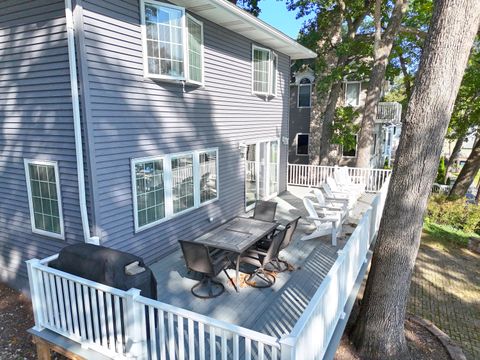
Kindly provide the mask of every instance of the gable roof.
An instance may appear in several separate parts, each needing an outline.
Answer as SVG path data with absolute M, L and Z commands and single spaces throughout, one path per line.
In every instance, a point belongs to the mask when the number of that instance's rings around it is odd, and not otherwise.
M 315 52 L 311 51 L 280 31 L 233 4 L 225 0 L 170 0 L 171 3 L 185 8 L 189 11 L 243 36 L 279 52 L 288 55 L 292 60 L 314 58 L 317 56 Z

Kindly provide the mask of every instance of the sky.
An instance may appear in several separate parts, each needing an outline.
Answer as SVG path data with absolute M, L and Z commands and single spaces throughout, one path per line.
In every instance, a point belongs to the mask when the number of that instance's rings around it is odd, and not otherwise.
M 286 1 L 270 0 L 262 0 L 258 2 L 261 10 L 259 18 L 264 21 L 283 32 L 292 38 L 296 39 L 300 29 L 305 19 L 295 19 L 296 12 L 288 11 L 286 7 Z

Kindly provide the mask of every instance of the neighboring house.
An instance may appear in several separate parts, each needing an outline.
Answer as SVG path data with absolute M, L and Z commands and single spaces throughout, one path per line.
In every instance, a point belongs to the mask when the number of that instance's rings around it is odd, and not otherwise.
M 289 154 L 289 162 L 296 164 L 310 164 L 312 151 L 310 147 L 311 125 L 312 91 L 314 87 L 315 79 L 313 69 L 307 68 L 294 73 L 290 87 Z M 378 108 L 377 120 L 375 125 L 374 144 L 372 149 L 371 162 L 371 167 L 383 167 L 385 162 L 391 163 L 398 145 L 401 128 L 401 105 L 397 103 L 381 103 Z M 342 93 L 337 106 L 352 106 L 361 113 L 365 103 L 368 81 L 356 81 L 345 80 L 342 85 Z M 356 149 L 342 150 L 340 165 L 354 166 L 356 159 Z M 361 125 L 362 116 L 355 121 Z
M 457 159 L 453 164 L 453 170 L 458 171 L 463 167 L 471 152 L 475 144 L 477 137 L 477 133 L 478 132 L 474 131 L 465 138 L 461 149 Z M 447 138 L 444 142 L 443 151 L 443 155 L 447 159 L 449 159 L 452 153 L 455 146 L 456 140 L 447 140 Z
M 28 1 L 7 0 L 0 3 L 0 119 L 1 126 L 0 189 L 0 279 L 24 289 L 28 280 L 24 260 L 55 254 L 67 244 L 87 241 L 133 253 L 151 263 L 177 249 L 177 239 L 192 239 L 224 221 L 244 212 L 256 199 L 272 197 L 286 188 L 290 63 L 292 59 L 313 58 L 315 54 L 268 25 L 226 1 L 215 0 L 158 2 L 151 0 L 76 0 L 72 9 L 69 1 L 48 0 Z

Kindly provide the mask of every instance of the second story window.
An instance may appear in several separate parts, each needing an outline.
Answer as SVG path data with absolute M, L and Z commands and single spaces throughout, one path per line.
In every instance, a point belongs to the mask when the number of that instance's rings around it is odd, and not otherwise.
M 311 80 L 307 78 L 303 78 L 300 82 L 298 86 L 298 107 L 300 108 L 307 107 L 307 108 L 311 107 L 311 97 L 312 87 Z
M 185 81 L 199 84 L 203 83 L 203 24 L 199 21 L 190 16 L 186 17 L 184 8 L 152 0 L 142 0 L 141 5 L 144 54 L 144 72 L 146 77 Z
M 252 49 L 253 75 L 253 85 L 252 87 L 253 93 L 263 95 L 269 95 L 271 96 L 276 94 L 277 80 L 277 73 L 278 59 L 277 55 L 268 49 L 262 48 L 254 45 Z
M 355 107 L 360 105 L 361 82 L 346 82 L 345 85 L 345 101 L 346 105 Z

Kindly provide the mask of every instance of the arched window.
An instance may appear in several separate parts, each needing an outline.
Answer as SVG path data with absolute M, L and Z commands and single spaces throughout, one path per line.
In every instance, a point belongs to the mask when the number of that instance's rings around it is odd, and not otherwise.
M 310 79 L 308 78 L 304 78 L 300 80 L 298 87 L 298 107 L 301 108 L 307 108 L 311 107 L 311 98 L 312 84 Z

